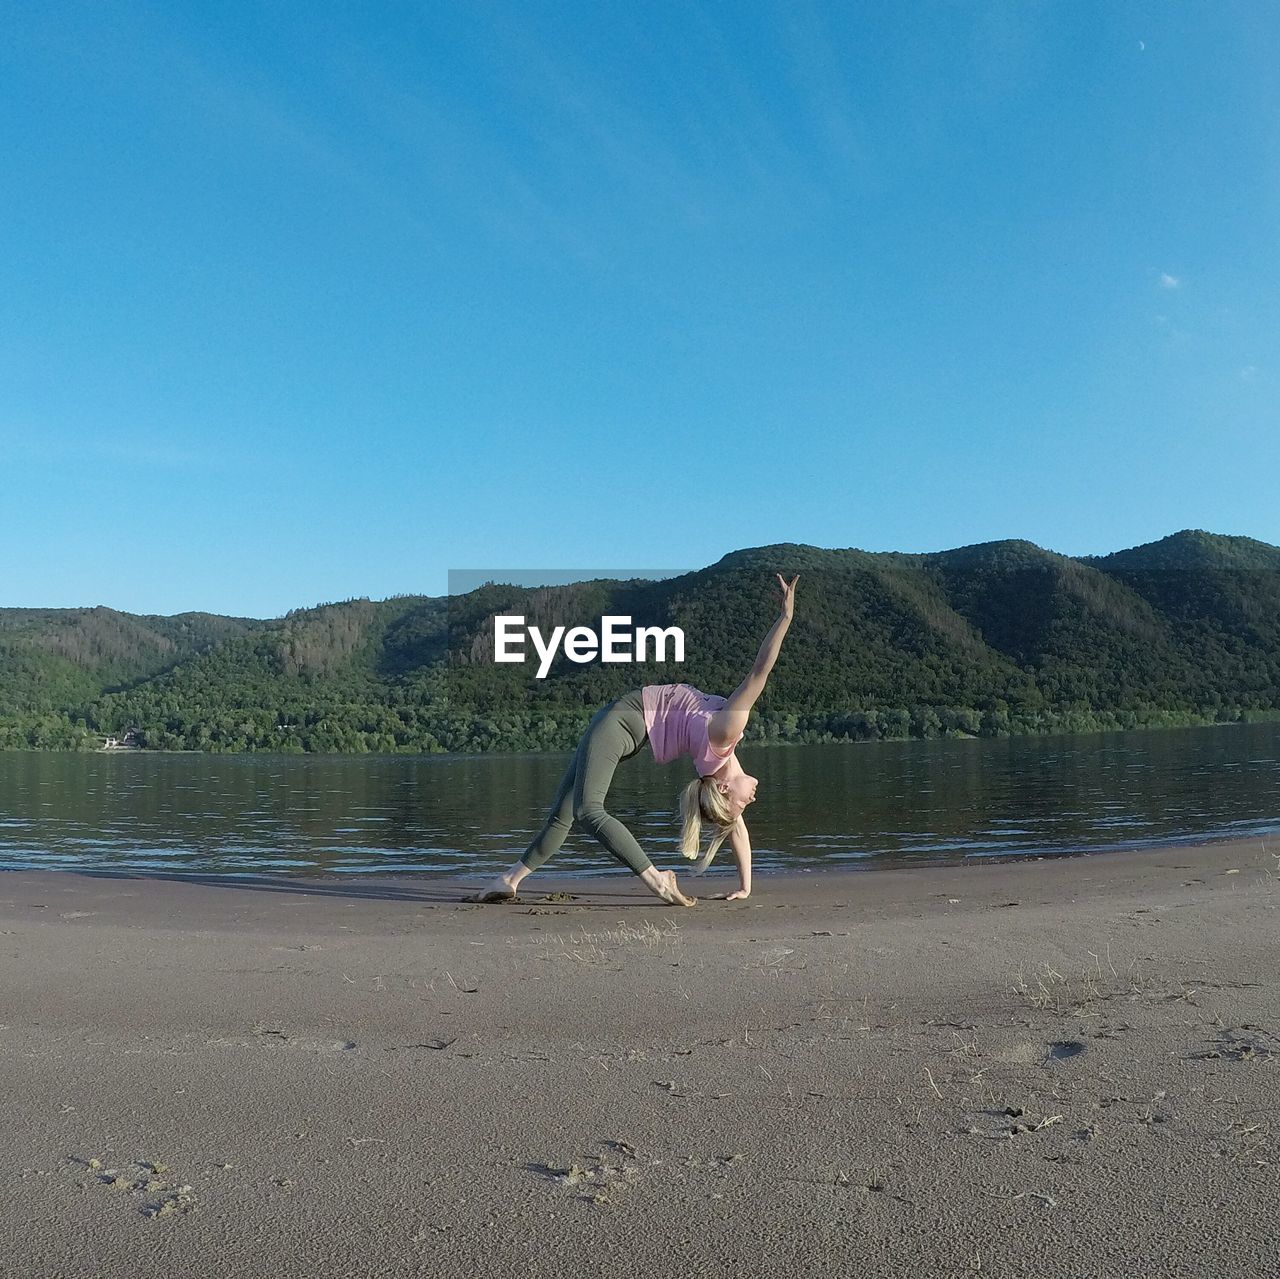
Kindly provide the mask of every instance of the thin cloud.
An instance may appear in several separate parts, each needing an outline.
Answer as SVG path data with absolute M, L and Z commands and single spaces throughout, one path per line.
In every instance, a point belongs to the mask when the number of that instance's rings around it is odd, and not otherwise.
M 207 453 L 143 439 L 103 436 L 86 438 L 73 435 L 60 436 L 34 429 L 14 428 L 14 438 L 2 439 L 8 432 L 0 433 L 5 450 L 12 456 L 22 460 L 40 463 L 101 464 L 122 463 L 129 466 L 159 468 L 204 468 L 218 464 L 217 458 Z
M 1180 288 L 1182 282 L 1180 278 L 1167 273 L 1162 273 L 1159 278 L 1159 283 L 1162 288 L 1169 290 L 1174 290 Z

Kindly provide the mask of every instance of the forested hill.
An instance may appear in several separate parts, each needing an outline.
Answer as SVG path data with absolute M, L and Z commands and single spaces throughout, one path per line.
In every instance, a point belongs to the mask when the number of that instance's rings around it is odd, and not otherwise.
M 599 581 L 558 588 L 521 589 L 493 583 L 453 600 L 415 596 L 327 604 L 269 621 L 188 614 L 173 618 L 134 616 L 109 610 L 0 610 L 0 746 L 87 750 L 110 734 L 161 749 L 382 752 L 554 749 L 571 746 L 599 704 L 640 683 L 682 681 L 727 694 L 745 674 L 776 611 L 772 573 L 801 574 L 795 622 L 748 736 L 798 741 L 1027 733 L 1216 722 L 1280 716 L 1280 548 L 1249 539 L 1186 530 L 1158 542 L 1099 557 L 1069 558 L 1020 540 L 988 543 L 932 554 L 867 553 L 787 544 L 739 551 L 702 570 L 662 581 Z M 517 613 L 546 630 L 556 624 L 598 626 L 602 614 L 630 615 L 636 625 L 681 626 L 689 643 L 684 665 L 575 664 L 560 655 L 546 680 L 533 680 L 533 667 L 492 664 L 492 618 Z

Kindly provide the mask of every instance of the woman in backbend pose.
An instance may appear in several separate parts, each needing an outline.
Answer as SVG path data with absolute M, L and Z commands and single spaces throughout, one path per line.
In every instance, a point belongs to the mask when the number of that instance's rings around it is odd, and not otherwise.
M 782 590 L 781 613 L 764 639 L 752 670 L 728 699 L 702 693 L 688 685 L 649 685 L 628 693 L 602 709 L 592 719 L 561 782 L 546 823 L 519 860 L 475 898 L 486 903 L 513 898 L 522 880 L 558 851 L 573 824 L 593 834 L 611 854 L 630 868 L 654 894 L 669 904 L 696 905 L 678 886 L 674 871 L 657 871 L 628 829 L 605 810 L 604 801 L 618 763 L 637 754 L 648 740 L 657 763 L 665 763 L 686 754 L 692 757 L 698 776 L 684 788 L 680 798 L 681 854 L 692 860 L 699 856 L 703 820 L 714 828 L 711 843 L 697 870 L 701 874 L 727 837 L 737 860 L 740 888 L 724 895 L 728 901 L 748 897 L 751 890 L 751 847 L 742 811 L 756 798 L 757 779 L 745 773 L 733 752 L 747 725 L 750 711 L 763 690 L 792 619 L 796 575 L 789 583 L 777 575 Z

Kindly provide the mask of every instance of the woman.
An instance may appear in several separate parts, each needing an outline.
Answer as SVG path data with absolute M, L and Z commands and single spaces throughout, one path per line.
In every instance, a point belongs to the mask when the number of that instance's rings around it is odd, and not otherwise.
M 698 776 L 681 792 L 681 854 L 690 859 L 698 858 L 703 820 L 714 827 L 711 844 L 696 870 L 701 873 L 727 838 L 738 862 L 740 885 L 736 891 L 717 895 L 731 901 L 748 897 L 751 891 L 751 847 L 742 811 L 756 799 L 757 780 L 745 773 L 733 752 L 745 729 L 751 710 L 763 690 L 792 619 L 796 576 L 788 583 L 776 575 L 782 591 L 781 612 L 763 641 L 752 670 L 728 699 L 704 694 L 688 685 L 650 685 L 634 690 L 596 713 L 562 779 L 546 823 L 517 863 L 473 899 L 484 903 L 513 899 L 521 881 L 558 851 L 573 824 L 588 831 L 665 902 L 691 907 L 697 902 L 679 889 L 674 871 L 657 871 L 628 829 L 604 809 L 604 800 L 618 763 L 637 754 L 648 740 L 657 763 L 665 763 L 686 754 L 692 757 Z

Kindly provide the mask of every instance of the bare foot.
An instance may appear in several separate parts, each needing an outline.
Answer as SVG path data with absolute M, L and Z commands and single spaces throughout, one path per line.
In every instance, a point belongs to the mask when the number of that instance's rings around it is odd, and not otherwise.
M 489 904 L 516 900 L 516 889 L 505 876 L 498 876 L 489 886 L 473 895 L 466 897 L 466 901 L 472 903 Z
M 678 886 L 675 871 L 659 871 L 658 876 L 659 883 L 658 896 L 669 904 L 691 907 L 696 906 L 697 899 L 685 895 Z

